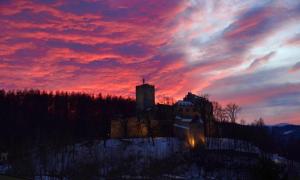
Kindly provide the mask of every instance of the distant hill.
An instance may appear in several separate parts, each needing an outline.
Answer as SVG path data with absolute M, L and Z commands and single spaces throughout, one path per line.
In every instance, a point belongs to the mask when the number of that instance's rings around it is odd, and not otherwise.
M 300 139 L 300 125 L 296 125 L 284 123 L 281 123 L 276 125 L 270 126 L 270 130 L 273 136 L 274 137 L 278 138 L 278 139 L 286 141 L 286 140 L 293 139 Z
M 273 127 L 281 127 L 293 125 L 294 124 L 284 123 L 280 123 L 278 124 L 270 126 Z

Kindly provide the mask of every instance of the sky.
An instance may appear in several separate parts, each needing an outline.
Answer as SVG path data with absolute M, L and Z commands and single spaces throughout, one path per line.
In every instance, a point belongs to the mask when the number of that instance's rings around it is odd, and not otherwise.
M 294 0 L 267 1 L 261 0 L 232 0 L 228 1 L 196 0 L 185 1 L 181 0 L 107 0 L 103 1 L 89 0 L 84 1 L 76 0 L 57 1 L 53 0 L 33 1 L 16 1 L 0 0 L 0 89 L 10 90 L 31 88 L 52 91 L 58 90 L 65 91 L 82 91 L 86 93 L 120 95 L 127 97 L 135 97 L 135 86 L 141 83 L 144 77 L 148 83 L 156 85 L 156 102 L 161 102 L 164 97 L 172 97 L 177 100 L 182 98 L 188 91 L 197 94 L 209 94 L 209 98 L 224 105 L 231 102 L 239 104 L 242 108 L 240 118 L 249 123 L 261 116 L 267 124 L 287 123 L 300 124 L 300 1 Z

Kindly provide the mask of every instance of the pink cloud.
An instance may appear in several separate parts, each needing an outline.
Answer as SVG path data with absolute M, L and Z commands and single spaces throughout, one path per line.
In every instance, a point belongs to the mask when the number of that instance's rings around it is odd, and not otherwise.
M 300 34 L 296 34 L 294 37 L 288 40 L 287 39 L 287 44 L 290 45 L 295 46 L 299 46 L 300 44 Z
M 274 51 L 272 52 L 271 52 L 267 54 L 262 57 L 255 59 L 250 65 L 248 69 L 248 71 L 252 72 L 253 71 L 267 62 L 273 57 L 274 57 L 275 53 Z
M 206 17 L 203 6 L 184 1 L 141 1 L 137 0 L 111 1 L 90 1 L 57 1 L 53 3 L 48 3 L 28 1 L 14 1 L 0 6 L 0 21 L 1 25 L 0 46 L 0 80 L 1 88 L 12 89 L 35 88 L 50 90 L 83 91 L 91 93 L 99 93 L 129 96 L 134 97 L 134 86 L 140 83 L 141 78 L 145 77 L 148 82 L 157 85 L 157 100 L 167 95 L 179 99 L 189 91 L 198 93 L 210 87 L 223 90 L 227 84 L 217 85 L 217 81 L 226 82 L 226 78 L 247 61 L 246 57 L 252 47 L 256 46 L 273 32 L 285 21 L 286 13 L 283 8 L 265 5 L 261 8 L 248 4 L 238 8 L 229 19 L 227 12 L 232 10 L 226 3 L 214 4 L 213 9 L 218 11 L 217 20 Z M 281 87 L 275 88 L 269 92 L 263 88 L 258 88 L 256 94 L 252 90 L 226 94 L 225 89 L 222 97 L 216 96 L 221 102 L 235 101 L 244 105 L 262 102 L 285 93 L 293 93 L 295 89 L 292 84 L 285 88 Z M 263 57 L 256 59 L 249 68 L 253 70 L 260 67 L 275 54 L 271 53 Z M 220 30 L 219 20 L 231 22 Z M 243 81 L 238 84 L 233 84 L 238 88 L 243 85 Z M 194 24 L 198 22 L 205 28 L 200 28 Z M 203 33 L 205 35 L 204 40 L 198 36 Z M 185 34 L 180 34 L 182 29 L 186 29 Z M 194 48 L 192 53 L 189 53 L 190 47 Z

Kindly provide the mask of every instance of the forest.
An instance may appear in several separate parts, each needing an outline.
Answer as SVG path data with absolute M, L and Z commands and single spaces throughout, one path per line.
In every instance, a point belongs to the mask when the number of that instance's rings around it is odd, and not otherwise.
M 135 101 L 132 99 L 113 96 L 103 96 L 100 94 L 97 96 L 81 93 L 53 92 L 47 92 L 36 90 L 8 91 L 0 90 L 0 118 L 1 124 L 0 128 L 1 148 L 4 151 L 18 151 L 29 148 L 34 145 L 40 145 L 49 144 L 56 145 L 62 143 L 73 143 L 82 139 L 108 139 L 110 132 L 110 127 L 111 119 L 116 116 L 124 117 L 135 115 Z

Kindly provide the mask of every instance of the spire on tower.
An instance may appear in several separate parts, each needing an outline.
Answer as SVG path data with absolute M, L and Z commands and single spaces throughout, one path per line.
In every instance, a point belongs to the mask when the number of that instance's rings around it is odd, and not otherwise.
M 143 77 L 142 81 L 144 85 L 145 83 L 145 79 Z

